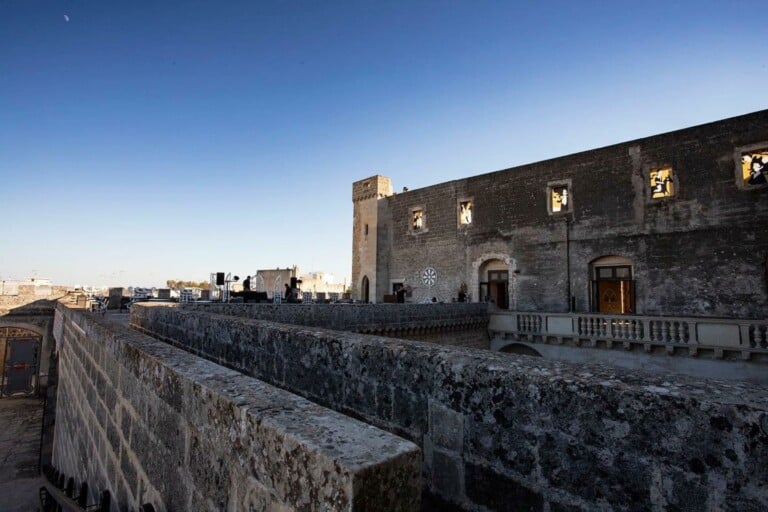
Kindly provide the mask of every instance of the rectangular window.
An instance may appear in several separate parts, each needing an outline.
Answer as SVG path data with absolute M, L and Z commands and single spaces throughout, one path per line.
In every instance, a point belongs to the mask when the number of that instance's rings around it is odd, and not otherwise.
M 368 224 L 365 224 L 364 227 L 364 234 L 367 238 L 369 232 L 369 228 Z
M 744 186 L 750 188 L 756 186 L 764 185 L 768 184 L 768 147 L 741 153 L 741 177 Z
M 551 213 L 561 213 L 570 211 L 571 198 L 567 185 L 555 185 L 550 188 L 550 197 Z
M 651 199 L 659 199 L 674 196 L 673 173 L 671 167 L 663 167 L 661 168 L 655 168 L 650 170 L 650 179 Z
M 459 207 L 459 223 L 462 225 L 468 225 L 472 223 L 472 207 L 473 209 L 472 201 L 461 201 Z
M 421 231 L 424 227 L 424 214 L 423 210 L 419 209 L 412 210 L 412 216 L 411 225 L 413 231 Z
M 630 271 L 630 267 L 615 267 L 615 277 L 618 279 L 631 279 Z
M 597 275 L 598 279 L 609 279 L 613 277 L 613 271 L 612 267 L 599 267 L 595 270 L 597 270 Z

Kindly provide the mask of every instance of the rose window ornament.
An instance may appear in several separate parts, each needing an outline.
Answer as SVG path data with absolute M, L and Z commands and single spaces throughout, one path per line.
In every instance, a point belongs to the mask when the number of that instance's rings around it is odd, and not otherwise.
M 437 274 L 436 270 L 432 267 L 426 267 L 421 273 L 421 280 L 423 284 L 430 288 L 436 284 L 437 280 Z

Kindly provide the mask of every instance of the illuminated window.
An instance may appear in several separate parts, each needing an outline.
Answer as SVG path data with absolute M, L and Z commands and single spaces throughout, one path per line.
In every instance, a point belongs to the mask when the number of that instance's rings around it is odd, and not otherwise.
M 423 210 L 419 209 L 412 210 L 412 221 L 411 223 L 413 231 L 421 231 L 424 227 L 424 214 Z
M 661 168 L 655 168 L 650 170 L 650 179 L 651 199 L 659 199 L 674 196 L 673 172 L 671 167 L 663 167 Z
M 571 207 L 571 195 L 567 185 L 555 185 L 550 187 L 550 205 L 551 213 L 564 213 L 570 211 Z
M 742 184 L 746 187 L 751 187 L 764 185 L 768 184 L 768 147 L 741 153 L 741 174 Z
M 459 223 L 462 225 L 468 225 L 472 223 L 472 210 L 473 206 L 472 201 L 462 201 L 459 205 Z

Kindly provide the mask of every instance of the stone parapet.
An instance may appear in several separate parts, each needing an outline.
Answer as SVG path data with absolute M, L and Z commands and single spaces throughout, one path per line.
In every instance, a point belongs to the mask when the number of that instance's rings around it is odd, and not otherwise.
M 440 330 L 479 328 L 485 329 L 489 320 L 489 305 L 481 303 L 385 304 L 235 304 L 213 303 L 188 303 L 177 306 L 185 310 L 227 315 L 246 318 L 267 320 L 276 322 L 371 334 L 395 335 L 424 334 Z
M 757 511 L 768 509 L 768 388 L 624 370 L 598 365 L 573 365 L 534 358 L 452 347 L 216 315 L 144 304 L 132 310 L 132 323 L 144 331 L 335 409 L 414 440 L 423 447 L 425 487 L 445 501 L 467 510 L 596 511 L 694 510 Z
M 419 509 L 420 483 L 419 449 L 409 442 L 230 369 L 212 363 L 96 315 L 77 311 L 60 304 L 57 308 L 57 333 L 60 345 L 59 390 L 53 464 L 63 473 L 89 483 L 89 489 L 109 489 L 122 510 L 134 510 L 146 502 L 159 510 L 383 511 L 414 511 Z

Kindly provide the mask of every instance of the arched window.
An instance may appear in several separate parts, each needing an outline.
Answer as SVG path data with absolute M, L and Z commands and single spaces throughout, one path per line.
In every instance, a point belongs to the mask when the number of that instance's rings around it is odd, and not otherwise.
M 592 289 L 591 295 L 592 299 L 591 310 L 597 312 L 611 314 L 635 314 L 635 294 L 634 265 L 630 259 L 620 256 L 605 256 L 593 260 L 590 266 Z

